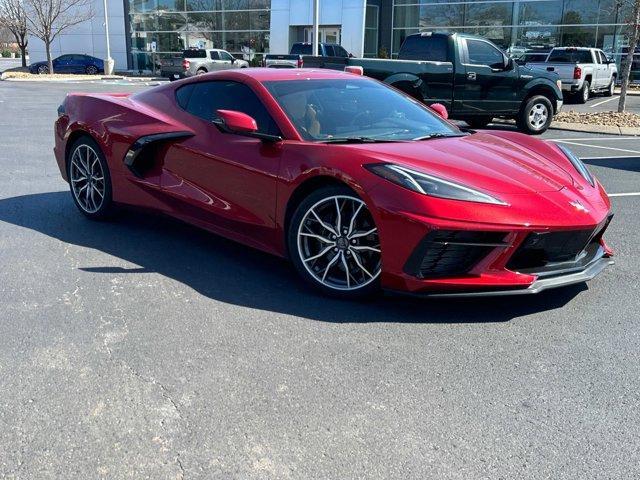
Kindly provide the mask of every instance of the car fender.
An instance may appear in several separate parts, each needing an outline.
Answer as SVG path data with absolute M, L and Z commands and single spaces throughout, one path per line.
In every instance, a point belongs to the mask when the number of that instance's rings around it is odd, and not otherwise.
M 523 98 L 529 97 L 530 92 L 537 90 L 541 91 L 544 90 L 551 93 L 556 101 L 561 101 L 563 98 L 561 89 L 557 85 L 549 79 L 544 77 L 534 77 L 525 84 L 522 89 L 524 93 Z

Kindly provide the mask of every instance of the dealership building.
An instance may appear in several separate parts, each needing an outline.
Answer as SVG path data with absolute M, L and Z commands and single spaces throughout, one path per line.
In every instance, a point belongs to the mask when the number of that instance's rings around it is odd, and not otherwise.
M 544 51 L 556 46 L 584 46 L 597 47 L 619 57 L 626 42 L 625 19 L 629 13 L 615 0 L 523 0 L 519 1 L 453 0 L 320 0 L 320 41 L 340 44 L 355 56 L 394 56 L 407 35 L 422 31 L 452 31 L 476 34 L 492 40 L 513 55 L 532 50 Z M 312 0 L 107 0 L 111 51 L 116 63 L 116 70 L 149 70 L 154 60 L 178 54 L 188 47 L 221 48 L 250 60 L 258 58 L 265 52 L 286 53 L 294 42 L 312 40 Z M 64 32 L 54 41 L 53 56 L 67 53 L 83 53 L 102 58 L 106 56 L 103 0 L 96 0 L 93 19 Z M 29 43 L 31 61 L 46 59 L 43 43 L 32 37 Z

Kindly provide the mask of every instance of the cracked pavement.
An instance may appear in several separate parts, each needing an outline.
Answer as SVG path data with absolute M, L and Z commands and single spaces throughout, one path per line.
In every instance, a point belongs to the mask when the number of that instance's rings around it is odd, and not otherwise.
M 66 90 L 129 91 L 145 87 L 102 85 L 47 85 L 0 82 L 0 478 L 7 479 L 411 479 L 590 479 L 639 478 L 640 414 L 640 306 L 639 289 L 640 197 L 613 198 L 616 216 L 607 237 L 617 252 L 616 265 L 588 284 L 529 298 L 434 301 L 418 301 L 389 297 L 366 303 L 351 303 L 320 297 L 301 285 L 291 267 L 285 262 L 165 218 L 125 212 L 106 224 L 88 221 L 76 211 L 51 153 L 56 108 Z M 640 184 L 640 158 L 590 164 L 610 192 L 630 191 Z M 579 146 L 581 156 L 603 152 Z M 640 141 L 631 140 L 623 148 L 638 148 Z

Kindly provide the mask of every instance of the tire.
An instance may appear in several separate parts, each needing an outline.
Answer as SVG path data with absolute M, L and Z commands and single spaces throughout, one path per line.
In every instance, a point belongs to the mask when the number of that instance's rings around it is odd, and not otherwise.
M 522 107 L 516 119 L 518 129 L 525 133 L 534 135 L 541 134 L 550 126 L 553 118 L 553 108 L 551 102 L 546 96 L 541 95 L 537 95 L 528 99 Z
M 585 80 L 582 89 L 577 93 L 576 98 L 577 103 L 581 104 L 585 104 L 589 99 L 590 95 L 590 85 L 589 81 Z
M 83 136 L 74 142 L 69 151 L 67 162 L 67 174 L 72 198 L 77 208 L 87 217 L 93 219 L 103 219 L 109 217 L 113 210 L 112 191 L 112 185 L 108 165 L 102 151 L 96 142 L 88 136 Z M 90 175 L 85 174 L 89 168 Z M 88 176 L 89 181 L 85 180 Z
M 99 71 L 97 67 L 93 65 L 90 65 L 85 68 L 85 73 L 88 75 L 97 75 Z
M 315 191 L 305 198 L 297 207 L 290 221 L 287 236 L 289 255 L 296 269 L 308 284 L 327 295 L 348 299 L 363 298 L 380 290 L 381 254 L 377 229 L 368 207 L 353 191 L 345 186 L 328 186 Z M 338 204 L 341 214 L 338 220 Z
M 44 65 L 41 65 L 37 67 L 37 73 L 40 74 L 48 74 L 49 72 L 48 66 Z
M 606 93 L 605 91 L 605 96 L 610 97 L 614 95 L 615 87 L 616 75 L 612 76 L 611 82 L 607 89 Z
M 488 124 L 492 122 L 493 118 L 491 117 L 471 117 L 464 120 L 469 126 L 470 127 L 474 129 L 480 129 L 485 128 Z
M 200 75 L 208 73 L 206 69 L 205 68 L 201 68 L 196 71 L 196 75 Z

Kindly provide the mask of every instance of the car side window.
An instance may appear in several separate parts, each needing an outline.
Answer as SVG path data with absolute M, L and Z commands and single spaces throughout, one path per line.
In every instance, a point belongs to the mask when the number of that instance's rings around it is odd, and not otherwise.
M 232 61 L 233 59 L 233 58 L 228 52 L 222 51 L 220 52 L 219 52 L 221 61 L 222 60 L 228 61 Z
M 594 51 L 595 61 L 596 64 L 602 64 L 603 62 L 598 51 Z
M 326 56 L 330 56 L 331 57 L 336 56 L 336 54 L 333 46 L 331 45 L 325 45 L 325 50 Z
M 215 51 L 211 51 L 210 54 L 212 60 L 218 60 L 220 59 L 219 52 Z
M 336 49 L 336 56 L 342 57 L 346 57 L 345 58 L 349 56 L 347 51 L 342 47 L 341 46 L 337 46 Z
M 188 112 L 207 121 L 217 120 L 216 110 L 236 110 L 251 116 L 256 120 L 259 132 L 274 135 L 280 135 L 280 130 L 256 94 L 247 86 L 241 83 L 232 81 L 209 81 L 190 84 L 180 88 L 176 93 L 177 103 Z
M 503 54 L 489 43 L 483 41 L 471 39 L 466 40 L 468 55 L 468 60 L 470 64 L 483 65 L 489 66 L 500 65 L 503 63 Z

